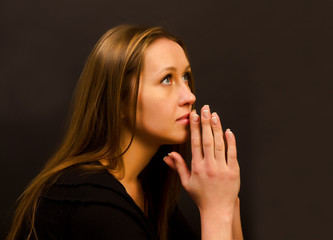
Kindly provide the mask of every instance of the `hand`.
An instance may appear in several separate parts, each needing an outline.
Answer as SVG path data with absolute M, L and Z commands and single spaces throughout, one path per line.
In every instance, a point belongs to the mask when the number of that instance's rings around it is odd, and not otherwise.
M 177 170 L 184 188 L 194 200 L 200 211 L 224 213 L 232 215 L 237 198 L 240 186 L 240 180 L 239 167 L 237 159 L 236 146 L 235 138 L 233 134 L 229 129 L 226 131 L 227 149 L 227 154 L 225 154 L 225 145 L 223 137 L 223 132 L 220 120 L 216 113 L 211 114 L 208 104 L 201 109 L 201 115 L 202 135 L 200 128 L 200 118 L 194 109 L 190 115 L 191 139 L 192 157 L 191 172 L 187 167 L 181 155 L 176 152 L 172 152 L 163 159 L 171 168 Z

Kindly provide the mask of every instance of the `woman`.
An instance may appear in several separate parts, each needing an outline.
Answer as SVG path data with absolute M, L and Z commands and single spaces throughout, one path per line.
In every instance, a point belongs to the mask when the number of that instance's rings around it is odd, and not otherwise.
M 158 27 L 118 26 L 105 33 L 95 46 L 86 63 L 75 91 L 71 119 L 63 143 L 41 172 L 30 184 L 21 196 L 11 229 L 7 239 L 168 239 L 189 239 L 193 237 L 184 224 L 177 210 L 176 204 L 180 183 L 194 200 L 200 211 L 202 230 L 202 239 L 242 239 L 239 211 L 238 193 L 240 185 L 239 170 L 236 154 L 236 145 L 234 136 L 230 130 L 226 131 L 226 143 L 229 149 L 225 152 L 222 127 L 218 115 L 210 112 L 209 106 L 205 105 L 201 110 L 201 119 L 193 108 L 195 100 L 192 76 L 187 54 L 183 43 L 173 35 Z M 189 159 L 188 152 L 190 146 L 192 153 L 191 171 L 183 159 Z

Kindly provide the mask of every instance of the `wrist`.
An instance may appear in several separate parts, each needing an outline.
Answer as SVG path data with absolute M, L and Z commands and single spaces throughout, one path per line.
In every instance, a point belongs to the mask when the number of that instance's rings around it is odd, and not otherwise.
M 214 210 L 216 211 L 210 210 L 200 210 L 201 227 L 202 239 L 206 240 L 227 239 L 232 239 L 233 214 L 233 212 L 231 211 L 222 211 Z
M 210 219 L 213 221 L 223 223 L 231 223 L 233 219 L 234 215 L 234 209 L 232 208 L 228 209 L 224 209 L 222 210 L 216 209 L 199 209 L 201 219 Z

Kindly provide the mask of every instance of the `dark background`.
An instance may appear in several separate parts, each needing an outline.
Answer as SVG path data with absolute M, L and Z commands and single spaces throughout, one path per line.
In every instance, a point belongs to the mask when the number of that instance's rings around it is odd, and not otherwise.
M 328 0 L 316 1 L 297 0 L 293 1 L 264 0 L 244 1 L 152 1 L 60 0 L 54 1 L 2 0 L 0 4 L 0 144 L 1 148 L 0 187 L 1 191 L 0 206 L 0 240 L 7 232 L 15 200 L 53 152 L 62 136 L 72 93 L 85 61 L 97 40 L 108 29 L 121 23 L 161 25 L 182 38 L 188 47 L 196 84 L 197 108 L 209 103 L 212 110 L 219 112 L 224 128 L 231 128 L 236 135 L 241 169 L 242 183 L 240 195 L 242 219 L 245 240 L 333 239 L 333 196 L 332 192 L 333 164 L 331 153 L 332 144 L 333 48 L 333 2 Z M 183 194 L 179 204 L 194 229 L 199 233 L 199 216 L 192 202 Z

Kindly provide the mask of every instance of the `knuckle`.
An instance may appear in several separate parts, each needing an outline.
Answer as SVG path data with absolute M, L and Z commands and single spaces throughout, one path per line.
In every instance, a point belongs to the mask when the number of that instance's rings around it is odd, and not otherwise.
M 221 124 L 214 124 L 216 125 L 212 124 L 212 127 L 215 132 L 221 131 L 222 129 L 220 125 Z
M 233 171 L 228 174 L 228 178 L 233 181 L 238 179 L 239 177 L 239 172 L 237 171 Z
M 238 164 L 237 165 L 235 168 L 235 170 L 239 176 L 240 174 L 240 168 Z
M 215 150 L 218 151 L 224 151 L 224 144 L 219 142 L 217 143 L 215 143 Z
M 212 178 L 216 177 L 218 175 L 218 171 L 216 169 L 212 168 L 208 168 L 206 173 L 207 177 Z
M 211 138 L 207 138 L 209 139 L 204 139 L 203 142 L 203 146 L 206 147 L 212 146 L 213 142 Z
M 192 140 L 192 146 L 195 147 L 201 147 L 201 145 L 200 141 L 201 140 L 196 139 Z
M 230 152 L 228 158 L 233 159 L 233 160 L 237 159 L 237 154 L 235 152 L 231 152 L 231 154 Z
M 216 175 L 217 174 L 213 171 L 207 171 L 206 175 L 207 175 L 208 178 L 214 178 Z
M 203 126 L 204 125 L 210 125 L 210 119 L 208 119 L 202 118 L 201 122 Z
M 195 175 L 199 175 L 201 172 L 199 167 L 196 167 L 192 169 L 192 173 Z
M 240 167 L 237 161 L 235 168 L 234 166 L 234 171 L 236 171 L 239 175 L 240 173 Z

